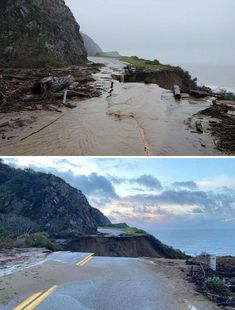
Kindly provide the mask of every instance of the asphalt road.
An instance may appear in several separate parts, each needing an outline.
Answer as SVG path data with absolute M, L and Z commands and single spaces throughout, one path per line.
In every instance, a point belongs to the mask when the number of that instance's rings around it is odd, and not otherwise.
M 43 310 L 83 310 L 87 309 L 92 310 L 121 310 L 119 309 L 136 310 L 178 310 L 190 309 L 187 306 L 177 302 L 172 294 L 172 290 L 165 281 L 155 272 L 152 264 L 144 259 L 122 258 L 111 258 L 95 257 L 90 254 L 82 255 L 78 253 L 63 253 L 51 255 L 50 259 L 74 267 L 75 264 L 79 270 L 77 280 L 73 280 L 64 284 L 60 284 L 54 283 L 54 285 L 21 297 L 1 309 L 8 310 L 12 309 L 19 310 L 30 310 L 34 309 Z M 63 270 L 61 270 L 61 277 L 63 277 Z M 50 273 L 46 276 L 50 277 Z

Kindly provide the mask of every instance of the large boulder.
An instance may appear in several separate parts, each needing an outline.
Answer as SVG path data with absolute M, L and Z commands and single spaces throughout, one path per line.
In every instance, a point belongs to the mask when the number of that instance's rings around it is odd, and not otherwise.
M 0 0 L 0 66 L 5 67 L 43 67 L 46 65 L 56 66 L 71 65 L 77 65 L 85 62 L 87 58 L 87 53 L 84 46 L 83 40 L 80 33 L 80 28 L 69 8 L 65 4 L 64 0 Z

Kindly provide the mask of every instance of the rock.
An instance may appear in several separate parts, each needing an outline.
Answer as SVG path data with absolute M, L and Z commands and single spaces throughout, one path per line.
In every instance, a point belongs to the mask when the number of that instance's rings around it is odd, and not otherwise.
M 198 132 L 202 134 L 203 132 L 203 127 L 201 122 L 199 121 L 197 121 L 196 124 L 196 128 Z
M 5 127 L 9 125 L 9 122 L 8 121 L 0 123 L 0 128 Z
M 51 174 L 37 173 L 36 172 L 10 168 L 0 160 L 0 192 L 5 193 L 0 201 L 0 226 L 4 224 L 6 220 L 11 218 L 15 214 L 23 220 L 24 219 L 35 225 L 39 226 L 41 231 L 45 231 L 49 233 L 53 233 L 72 230 L 75 230 L 82 234 L 87 234 L 96 233 L 98 226 L 110 224 L 110 221 L 98 210 L 91 207 L 83 193 L 79 190 L 71 186 L 61 179 Z
M 70 10 L 65 4 L 64 0 L 17 0 L 13 1 L 7 0 L 0 0 L 0 66 L 5 67 L 43 67 L 46 65 L 54 66 L 63 65 L 76 65 L 83 63 L 87 60 L 87 53 L 80 32 L 80 28 Z
M 96 42 L 87 35 L 83 33 L 81 33 L 84 43 L 86 50 L 89 56 L 96 56 L 98 54 L 103 52 L 102 50 Z

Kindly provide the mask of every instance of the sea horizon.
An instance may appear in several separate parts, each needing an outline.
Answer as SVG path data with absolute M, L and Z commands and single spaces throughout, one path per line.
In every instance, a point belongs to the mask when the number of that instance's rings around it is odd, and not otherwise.
M 227 65 L 229 64 L 181 64 L 184 70 L 187 70 L 193 78 L 196 77 L 198 81 L 198 84 L 202 86 L 203 85 L 207 86 L 213 89 L 214 90 L 225 90 L 229 92 L 231 92 L 235 94 L 235 64 Z
M 169 246 L 179 249 L 184 252 L 188 255 L 195 256 L 205 253 L 212 255 L 221 256 L 235 256 L 235 243 L 231 237 L 233 235 L 235 235 L 235 229 L 231 228 L 224 228 L 202 229 L 204 228 L 196 229 L 185 229 L 166 229 L 152 230 L 151 233 L 158 239 Z

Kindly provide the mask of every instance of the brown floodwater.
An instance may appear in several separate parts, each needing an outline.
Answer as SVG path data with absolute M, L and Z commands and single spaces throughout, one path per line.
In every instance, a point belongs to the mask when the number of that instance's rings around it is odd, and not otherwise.
M 156 85 L 147 85 L 140 83 L 121 83 L 114 80 L 114 90 L 110 97 L 108 92 L 112 81 L 111 74 L 121 73 L 125 64 L 118 60 L 103 58 L 91 58 L 95 61 L 105 63 L 100 73 L 96 74 L 96 85 L 104 90 L 102 97 L 79 101 L 75 109 L 66 111 L 60 118 L 48 127 L 22 141 L 18 139 L 0 146 L 0 155 L 49 155 L 118 156 L 145 156 L 149 155 L 156 156 L 164 156 L 193 155 L 197 156 L 210 155 L 220 155 L 223 154 L 216 149 L 213 140 L 208 133 L 198 134 L 195 130 L 193 115 L 210 105 L 210 101 L 185 99 L 176 102 L 170 91 L 161 88 Z

